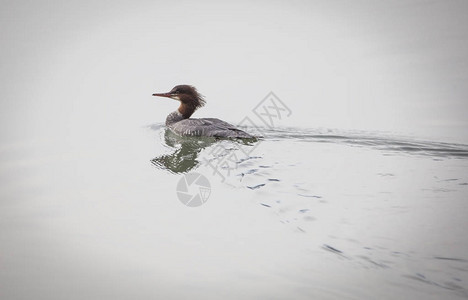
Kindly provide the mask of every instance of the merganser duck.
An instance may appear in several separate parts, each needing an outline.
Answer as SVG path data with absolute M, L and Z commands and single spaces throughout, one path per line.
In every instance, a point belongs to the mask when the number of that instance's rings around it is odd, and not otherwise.
M 165 97 L 180 101 L 180 105 L 178 109 L 167 116 L 165 125 L 175 133 L 181 136 L 202 136 L 222 138 L 232 138 L 255 139 L 255 137 L 247 133 L 224 121 L 214 118 L 202 118 L 198 119 L 189 117 L 200 107 L 204 106 L 205 102 L 204 98 L 197 90 L 194 86 L 186 85 L 176 85 L 170 92 L 164 93 L 155 93 L 153 96 Z

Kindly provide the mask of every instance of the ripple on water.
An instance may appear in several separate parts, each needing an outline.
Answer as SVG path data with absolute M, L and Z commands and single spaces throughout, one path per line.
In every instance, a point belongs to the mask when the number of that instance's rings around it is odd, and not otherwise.
M 260 184 L 252 186 L 248 186 L 246 187 L 252 190 L 258 189 L 266 185 L 262 183 L 263 184 Z
M 397 153 L 411 154 L 445 158 L 468 158 L 468 145 L 462 144 L 431 141 L 424 141 L 408 138 L 404 138 L 396 136 L 385 135 L 373 132 L 340 132 L 338 130 L 331 134 L 332 130 L 328 130 L 324 133 L 316 129 L 304 130 L 295 128 L 283 129 L 273 129 L 264 129 L 264 139 L 286 140 L 292 139 L 296 141 L 324 143 L 342 144 L 352 146 L 356 146 Z

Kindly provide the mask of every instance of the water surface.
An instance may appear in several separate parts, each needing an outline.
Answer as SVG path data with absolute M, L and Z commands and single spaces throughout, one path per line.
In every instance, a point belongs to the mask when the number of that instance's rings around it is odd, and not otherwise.
M 252 299 L 391 299 L 395 298 L 468 299 L 468 239 L 466 234 L 468 146 L 367 132 L 290 128 L 264 129 L 258 142 L 187 138 L 176 137 L 161 124 L 123 129 L 120 134 L 96 139 L 91 135 L 67 144 L 52 140 L 32 140 L 2 145 L 1 178 L 1 261 L 4 272 L 0 273 L 2 298 L 26 299 L 33 293 L 37 299 L 66 298 L 71 299 L 96 298 L 129 299 L 139 298 Z M 211 193 L 206 203 L 198 207 L 187 207 L 178 200 L 176 189 L 179 180 L 192 171 L 202 174 L 210 181 Z
M 159 169 L 181 174 L 195 170 L 209 177 L 215 186 L 213 202 L 242 202 L 247 198 L 248 207 L 259 209 L 258 222 L 269 217 L 269 222 L 282 224 L 288 233 L 298 239 L 292 244 L 266 236 L 259 238 L 267 243 L 277 243 L 269 251 L 284 251 L 291 246 L 302 253 L 295 257 L 296 265 L 285 277 L 294 282 L 303 284 L 302 289 L 293 293 L 293 297 L 309 297 L 319 293 L 323 297 L 345 296 L 352 298 L 397 295 L 404 297 L 444 298 L 468 298 L 466 287 L 468 264 L 466 253 L 468 242 L 464 229 L 466 224 L 468 177 L 468 146 L 387 135 L 381 133 L 289 128 L 261 129 L 263 137 L 256 143 L 244 143 L 237 141 L 206 141 L 178 138 L 176 143 L 169 143 L 167 137 L 173 135 L 156 123 L 151 128 L 167 138 L 161 143 L 174 151 L 176 157 L 170 160 L 181 168 L 175 170 L 171 164 L 160 164 L 161 160 L 174 154 L 165 154 L 151 160 Z M 327 283 L 316 274 L 321 272 L 326 272 Z M 283 261 L 269 261 L 273 265 L 287 263 Z M 328 260 L 325 267 L 316 261 Z M 178 163 L 182 153 L 186 161 Z M 283 265 L 278 271 L 292 267 Z M 243 213 L 240 213 L 238 222 L 242 222 Z M 337 279 L 345 279 L 344 285 Z

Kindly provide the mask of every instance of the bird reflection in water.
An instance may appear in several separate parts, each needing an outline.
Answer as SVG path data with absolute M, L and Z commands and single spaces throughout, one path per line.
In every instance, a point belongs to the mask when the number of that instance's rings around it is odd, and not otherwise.
M 188 172 L 200 165 L 200 160 L 199 155 L 202 150 L 226 139 L 221 139 L 213 137 L 183 137 L 173 133 L 170 129 L 166 128 L 164 129 L 164 140 L 166 145 L 175 149 L 172 153 L 161 155 L 152 159 L 151 161 L 157 168 L 164 169 L 176 174 Z M 251 145 L 257 141 L 257 139 L 247 140 L 237 139 L 230 141 L 240 143 L 244 145 Z

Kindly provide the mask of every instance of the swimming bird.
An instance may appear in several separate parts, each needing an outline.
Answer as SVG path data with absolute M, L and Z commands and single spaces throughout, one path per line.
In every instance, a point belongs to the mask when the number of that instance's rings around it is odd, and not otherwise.
M 175 133 L 181 136 L 204 136 L 222 138 L 232 138 L 255 139 L 255 137 L 247 133 L 224 121 L 214 118 L 190 118 L 194 112 L 205 104 L 205 99 L 197 90 L 194 86 L 188 85 L 176 85 L 170 92 L 164 93 L 154 93 L 153 96 L 156 96 L 170 98 L 179 101 L 180 105 L 178 109 L 167 116 L 165 125 Z

